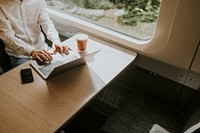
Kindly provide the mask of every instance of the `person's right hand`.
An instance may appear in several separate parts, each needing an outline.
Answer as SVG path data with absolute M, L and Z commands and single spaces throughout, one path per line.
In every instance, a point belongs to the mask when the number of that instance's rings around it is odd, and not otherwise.
M 51 53 L 48 52 L 44 50 L 38 50 L 36 49 L 31 52 L 31 56 L 34 57 L 32 58 L 41 62 L 47 62 L 52 61 L 52 58 Z
M 58 53 L 63 54 L 69 54 L 69 52 L 70 48 L 67 46 L 55 44 L 53 44 L 54 54 L 58 52 Z

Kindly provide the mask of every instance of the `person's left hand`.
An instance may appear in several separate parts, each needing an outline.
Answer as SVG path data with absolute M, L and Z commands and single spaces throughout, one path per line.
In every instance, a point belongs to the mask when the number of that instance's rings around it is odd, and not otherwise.
M 66 46 L 55 44 L 54 45 L 54 53 L 58 53 L 57 52 L 61 54 L 65 53 L 63 54 L 69 54 L 69 52 L 70 48 Z

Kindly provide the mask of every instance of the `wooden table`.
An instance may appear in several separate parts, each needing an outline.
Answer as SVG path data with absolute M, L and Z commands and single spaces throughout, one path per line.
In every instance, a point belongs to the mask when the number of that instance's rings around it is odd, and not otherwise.
M 33 133 L 51 133 L 56 131 L 82 108 L 96 95 L 112 80 L 134 60 L 136 56 L 136 52 L 129 51 L 111 44 L 107 44 L 99 39 L 100 43 L 90 39 L 88 43 L 88 50 L 97 47 L 102 50 L 94 57 L 92 61 L 83 66 L 77 67 L 50 79 L 44 81 L 32 68 L 34 79 L 34 83 L 23 84 L 21 83 L 20 70 L 24 68 L 28 68 L 31 67 L 28 62 L 15 68 L 8 72 L 0 76 L 0 133 L 27 133 L 25 132 Z M 73 37 L 63 42 L 68 45 L 74 50 L 76 50 L 76 41 L 74 37 Z

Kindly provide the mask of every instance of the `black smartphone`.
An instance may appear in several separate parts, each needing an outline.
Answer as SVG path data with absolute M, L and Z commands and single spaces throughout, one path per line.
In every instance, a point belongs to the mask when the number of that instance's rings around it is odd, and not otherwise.
M 33 82 L 34 80 L 31 68 L 25 68 L 27 69 L 23 69 L 20 71 L 22 82 L 23 84 Z

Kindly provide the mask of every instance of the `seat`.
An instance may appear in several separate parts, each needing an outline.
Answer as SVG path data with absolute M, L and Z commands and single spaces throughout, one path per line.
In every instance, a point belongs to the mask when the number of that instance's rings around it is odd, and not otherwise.
M 3 72 L 6 72 L 10 70 L 11 68 L 12 70 L 12 68 L 9 56 L 8 55 L 5 51 L 5 45 L 1 39 L 0 41 L 0 65 L 3 70 Z

